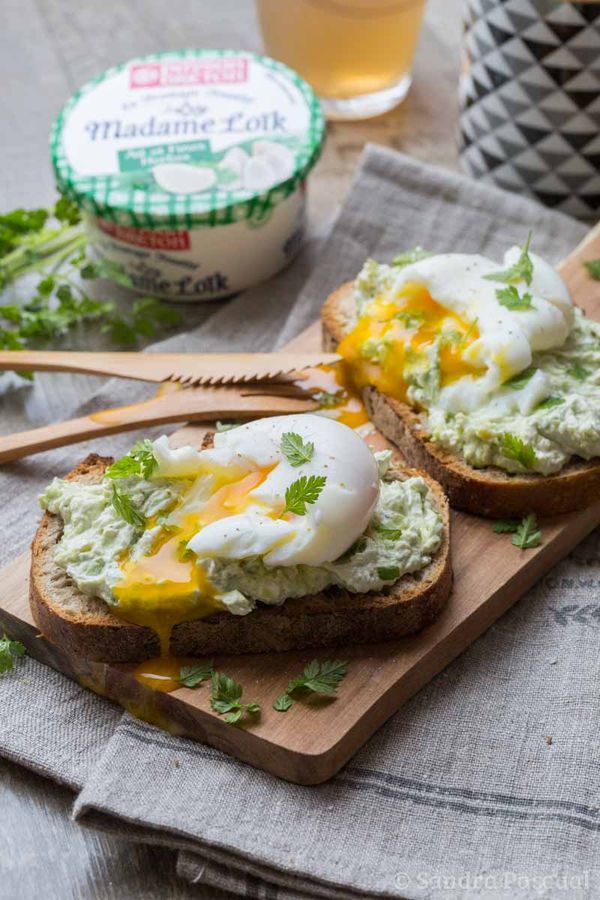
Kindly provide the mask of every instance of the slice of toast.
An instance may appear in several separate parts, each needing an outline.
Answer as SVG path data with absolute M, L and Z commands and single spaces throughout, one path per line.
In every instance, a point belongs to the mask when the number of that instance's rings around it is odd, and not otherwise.
M 171 633 L 170 650 L 174 656 L 198 656 L 265 652 L 380 641 L 395 639 L 418 631 L 431 622 L 444 606 L 451 591 L 452 575 L 449 545 L 449 511 L 447 501 L 440 487 L 421 472 L 395 467 L 395 477 L 404 478 L 416 474 L 425 477 L 444 522 L 444 537 L 436 556 L 426 568 L 414 575 L 407 575 L 381 593 L 353 594 L 339 588 L 329 588 L 316 595 L 290 599 L 277 607 L 260 604 L 248 616 L 237 616 L 225 611 L 197 620 L 176 625 Z M 129 623 L 115 616 L 106 602 L 82 593 L 54 560 L 54 551 L 63 531 L 60 517 L 45 513 L 33 541 L 30 586 L 30 604 L 35 623 L 46 638 L 74 656 L 105 662 L 135 662 L 160 655 L 159 636 L 150 628 Z M 100 481 L 112 459 L 90 455 L 66 477 L 92 483 Z
M 533 512 L 543 515 L 554 515 L 582 508 L 600 500 L 600 460 L 571 461 L 557 474 L 546 476 L 535 474 L 510 474 L 497 467 L 475 469 L 456 456 L 439 447 L 424 435 L 423 416 L 404 403 L 381 393 L 373 387 L 367 387 L 362 395 L 371 419 L 380 432 L 398 447 L 409 465 L 424 469 L 444 487 L 451 506 L 478 515 L 493 517 L 521 516 Z M 325 350 L 335 350 L 344 335 L 352 329 L 357 320 L 352 281 L 342 285 L 327 298 L 322 310 L 323 346 Z

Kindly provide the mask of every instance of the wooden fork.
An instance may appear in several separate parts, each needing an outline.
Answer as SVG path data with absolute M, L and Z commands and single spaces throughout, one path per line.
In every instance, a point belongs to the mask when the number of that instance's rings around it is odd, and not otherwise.
M 258 385 L 243 387 L 210 387 L 175 390 L 132 405 L 103 410 L 90 415 L 0 437 L 0 464 L 50 449 L 96 437 L 132 430 L 142 425 L 156 425 L 184 421 L 208 421 L 220 418 L 247 419 L 258 417 L 308 412 L 318 408 L 318 404 L 307 394 L 290 385 Z

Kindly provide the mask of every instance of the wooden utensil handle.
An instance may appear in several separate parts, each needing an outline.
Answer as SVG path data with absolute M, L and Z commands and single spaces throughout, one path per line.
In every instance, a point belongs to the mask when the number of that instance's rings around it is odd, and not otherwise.
M 273 388 L 273 394 L 264 394 L 258 389 L 250 389 L 243 393 L 235 389 L 219 388 L 181 390 L 161 395 L 133 405 L 104 410 L 93 414 L 17 433 L 0 438 L 0 464 L 40 452 L 80 441 L 135 429 L 141 425 L 157 425 L 184 421 L 215 420 L 222 417 L 242 418 L 310 411 L 316 407 L 316 403 L 295 397 L 289 397 Z
M 115 376 L 158 382 L 164 380 L 174 368 L 165 360 L 152 360 L 150 354 L 142 354 L 138 352 L 88 352 L 19 350 L 21 351 L 0 351 L 0 370 L 29 371 L 66 371 L 76 373 Z
M 25 456 L 88 439 L 105 436 L 122 431 L 131 430 L 145 423 L 160 424 L 194 418 L 189 409 L 189 402 L 184 406 L 179 402 L 176 395 L 165 395 L 128 406 L 105 410 L 89 415 L 17 433 L 0 438 L 0 463 L 8 462 Z M 206 415 L 199 397 L 198 399 L 198 415 Z

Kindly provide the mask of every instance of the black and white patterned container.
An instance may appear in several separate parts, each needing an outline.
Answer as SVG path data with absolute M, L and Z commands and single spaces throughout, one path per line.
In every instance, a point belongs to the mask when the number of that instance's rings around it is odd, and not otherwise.
M 461 158 L 464 169 L 474 177 L 520 193 L 528 193 L 549 206 L 578 217 L 596 221 L 600 216 L 600 2 L 568 2 L 564 0 L 466 0 L 463 66 L 460 85 L 461 103 Z

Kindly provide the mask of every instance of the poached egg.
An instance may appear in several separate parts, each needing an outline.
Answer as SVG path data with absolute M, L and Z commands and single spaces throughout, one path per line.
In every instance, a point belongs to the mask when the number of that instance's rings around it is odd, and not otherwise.
M 365 305 L 357 326 L 340 342 L 339 352 L 351 365 L 359 388 L 371 383 L 387 394 L 406 400 L 409 385 L 405 376 L 412 360 L 439 340 L 440 391 L 435 404 L 448 412 L 470 412 L 482 407 L 504 383 L 531 366 L 533 352 L 553 349 L 563 344 L 573 326 L 573 304 L 565 283 L 555 270 L 536 254 L 528 253 L 534 269 L 531 284 L 520 283 L 516 285 L 520 294 L 531 294 L 531 304 L 525 309 L 508 309 L 497 295 L 507 284 L 488 278 L 515 264 L 521 253 L 520 247 L 512 247 L 504 256 L 503 265 L 481 255 L 441 254 L 421 259 L 402 268 L 389 267 L 388 287 Z M 384 346 L 385 352 L 369 358 L 368 346 Z M 538 396 L 543 391 L 539 380 L 532 387 Z
M 350 428 L 334 420 L 309 414 L 264 418 L 215 435 L 213 447 L 199 451 L 190 446 L 171 448 L 166 435 L 153 442 L 152 451 L 157 464 L 151 479 L 184 479 L 185 485 L 176 504 L 156 520 L 147 522 L 146 530 L 127 558 L 120 562 L 120 576 L 112 589 L 123 616 L 159 630 L 160 626 L 208 615 L 220 608 L 219 599 L 202 566 L 202 561 L 213 558 L 236 560 L 260 556 L 267 566 L 319 565 L 333 561 L 343 554 L 367 528 L 379 496 L 379 478 L 376 460 L 364 441 Z M 322 487 L 311 502 L 306 502 L 303 514 L 286 509 L 286 491 L 300 479 L 308 480 L 319 477 Z M 285 434 L 300 438 L 306 451 L 302 460 L 286 451 Z

